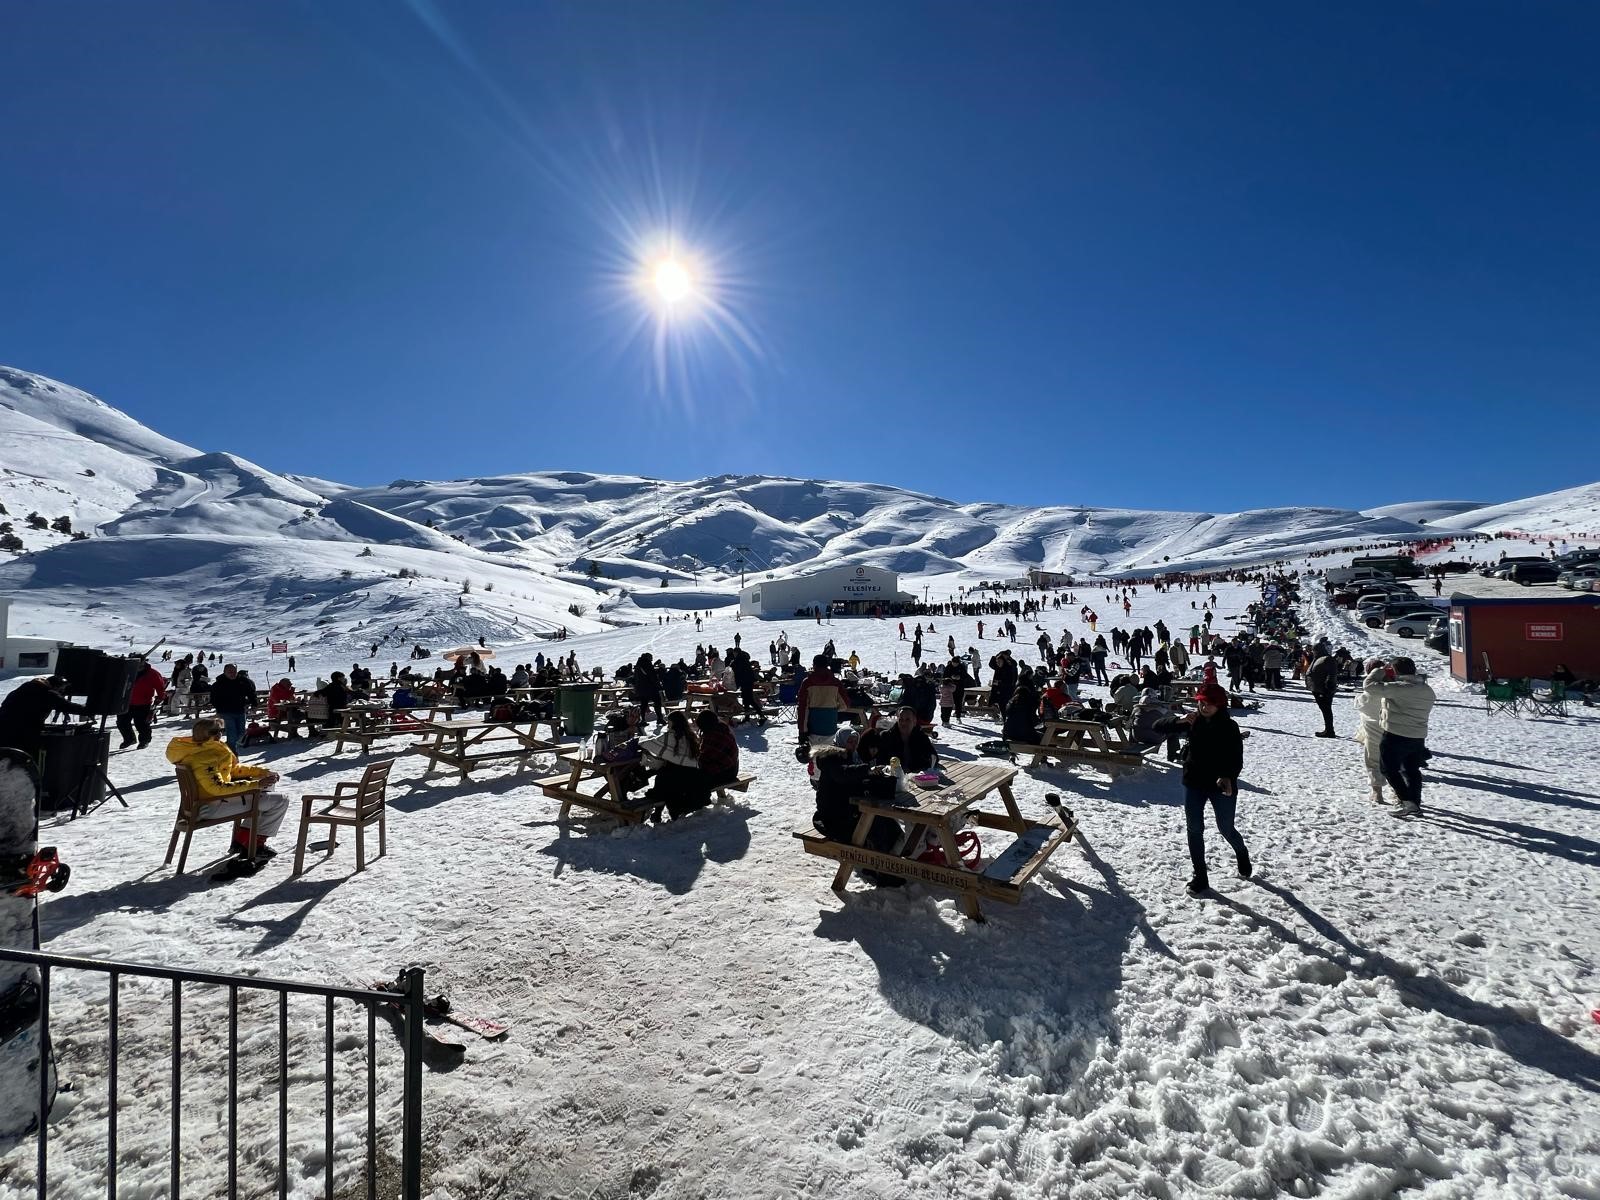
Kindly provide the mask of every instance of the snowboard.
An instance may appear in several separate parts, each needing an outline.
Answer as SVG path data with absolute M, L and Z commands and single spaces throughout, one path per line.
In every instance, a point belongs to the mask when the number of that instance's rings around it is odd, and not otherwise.
M 12 949 L 38 950 L 37 893 L 65 886 L 68 873 L 51 849 L 41 852 L 37 844 L 39 777 L 33 762 L 14 749 L 0 748 L 0 881 L 0 946 Z M 54 1062 L 39 1025 L 42 995 L 37 967 L 0 960 L 0 1155 L 16 1147 L 37 1131 L 41 1070 L 46 1076 L 46 1097 L 52 1106 L 57 1089 Z
M 423 1006 L 426 1019 L 423 1028 L 424 1037 L 434 1052 L 453 1055 L 465 1054 L 465 1046 L 454 1034 L 454 1029 L 472 1033 L 486 1040 L 496 1040 L 508 1034 L 511 1026 L 481 1015 L 457 1011 L 446 996 L 425 997 Z M 366 986 L 378 991 L 403 992 L 403 980 L 398 979 L 370 982 Z M 397 1031 L 403 1032 L 403 1008 L 398 1002 L 386 1008 L 386 1013 L 396 1019 Z M 449 1029 L 441 1028 L 441 1023 L 455 1028 Z

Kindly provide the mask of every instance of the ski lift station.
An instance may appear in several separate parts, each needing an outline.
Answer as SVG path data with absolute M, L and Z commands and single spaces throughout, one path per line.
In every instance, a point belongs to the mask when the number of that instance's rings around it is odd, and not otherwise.
M 840 566 L 807 574 L 788 577 L 771 576 L 742 588 L 739 594 L 741 615 L 777 617 L 790 617 L 814 608 L 850 615 L 864 615 L 880 608 L 886 611 L 894 604 L 911 602 L 916 598 L 898 590 L 898 572 L 867 566 Z

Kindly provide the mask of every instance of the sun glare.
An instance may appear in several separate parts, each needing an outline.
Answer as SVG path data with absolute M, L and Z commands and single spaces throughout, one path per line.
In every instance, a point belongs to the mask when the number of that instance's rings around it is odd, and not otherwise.
M 656 264 L 651 275 L 651 281 L 656 297 L 662 302 L 670 305 L 679 303 L 689 298 L 693 291 L 693 278 L 685 265 L 676 259 L 668 258 Z

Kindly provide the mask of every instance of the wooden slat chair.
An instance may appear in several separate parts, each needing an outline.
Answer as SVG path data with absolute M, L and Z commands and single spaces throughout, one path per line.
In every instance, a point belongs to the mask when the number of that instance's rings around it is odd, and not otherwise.
M 180 796 L 180 809 L 175 822 L 164 864 L 170 866 L 180 833 L 184 839 L 177 870 L 180 875 L 184 872 L 193 832 L 198 829 L 221 824 L 232 824 L 236 833 L 247 820 L 253 830 L 259 815 L 261 788 L 255 788 L 228 798 L 247 800 L 249 806 L 243 813 L 221 816 L 202 816 L 203 807 L 214 800 L 202 793 L 192 768 L 177 764 L 175 770 Z M 255 839 L 252 838 L 249 857 L 253 862 L 256 856 Z
M 329 825 L 328 851 L 330 855 L 337 846 L 337 829 L 342 825 L 355 829 L 357 872 L 365 867 L 365 829 L 376 822 L 378 829 L 380 857 L 386 854 L 386 781 L 395 760 L 390 759 L 368 765 L 360 782 L 339 782 L 333 795 L 306 795 L 302 797 L 302 812 L 293 875 L 302 874 L 309 827 L 317 823 Z M 328 801 L 328 807 L 313 813 L 314 802 Z

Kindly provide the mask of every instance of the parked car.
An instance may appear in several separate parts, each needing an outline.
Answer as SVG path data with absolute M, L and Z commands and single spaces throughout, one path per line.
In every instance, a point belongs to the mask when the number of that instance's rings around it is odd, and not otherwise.
M 1383 623 L 1383 629 L 1402 638 L 1410 638 L 1424 636 L 1441 620 L 1436 612 L 1416 612 L 1392 618 Z
M 1600 565 L 1588 564 L 1563 570 L 1558 576 L 1557 581 L 1561 586 L 1569 590 L 1589 590 L 1586 588 L 1579 588 L 1578 584 L 1582 581 L 1589 580 L 1600 577 Z
M 1502 576 L 1510 581 L 1526 587 L 1536 583 L 1556 583 L 1561 571 L 1553 562 L 1546 561 L 1535 563 L 1517 563 Z
M 1462 574 L 1469 573 L 1474 570 L 1476 564 L 1468 561 L 1458 560 L 1450 560 L 1445 562 L 1430 563 L 1427 568 L 1430 575 L 1437 574 Z
M 1424 645 L 1431 649 L 1441 653 L 1449 653 L 1448 619 L 1440 616 L 1433 624 L 1424 638 Z
M 1551 561 L 1541 556 L 1517 556 L 1503 559 L 1497 562 L 1485 564 L 1478 573 L 1485 577 L 1505 577 L 1506 573 L 1516 566 L 1523 564 L 1547 564 Z
M 1371 628 L 1382 628 L 1387 622 L 1397 618 L 1419 614 L 1432 618 L 1441 615 L 1441 609 L 1424 601 L 1406 601 L 1357 611 L 1356 616 L 1359 621 Z

